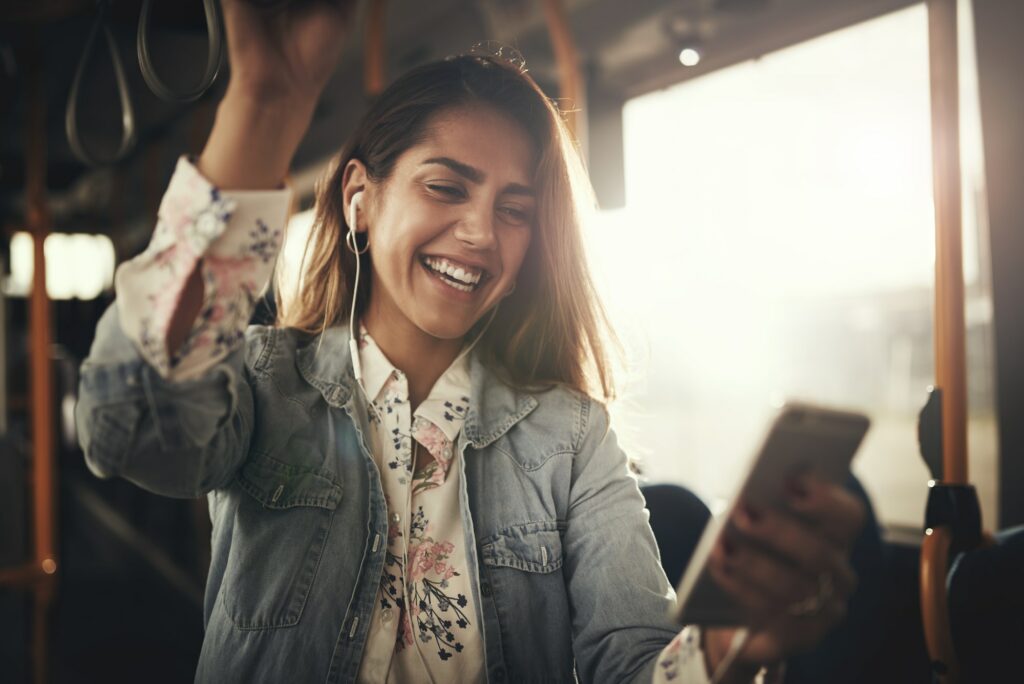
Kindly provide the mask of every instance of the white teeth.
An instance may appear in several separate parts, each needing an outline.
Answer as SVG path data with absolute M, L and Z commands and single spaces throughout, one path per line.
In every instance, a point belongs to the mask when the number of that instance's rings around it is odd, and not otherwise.
M 436 272 L 446 274 L 449 278 L 459 281 L 458 283 L 450 283 L 458 289 L 463 289 L 460 285 L 466 286 L 466 291 L 471 291 L 480 281 L 482 277 L 482 272 L 471 267 L 457 265 L 447 259 L 441 258 L 427 257 L 422 260 L 427 266 Z

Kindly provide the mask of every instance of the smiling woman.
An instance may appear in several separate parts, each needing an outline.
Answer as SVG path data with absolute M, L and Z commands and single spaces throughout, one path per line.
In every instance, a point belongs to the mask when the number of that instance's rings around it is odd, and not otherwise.
M 372 264 L 370 288 L 374 294 L 362 318 L 370 333 L 390 325 L 412 355 L 431 342 L 424 338 L 444 340 L 457 352 L 467 331 L 510 291 L 530 244 L 532 207 L 524 207 L 524 197 L 529 201 L 534 144 L 519 124 L 488 105 L 455 107 L 438 113 L 426 122 L 423 142 L 400 156 L 389 180 L 375 183 L 369 177 L 363 164 L 357 158 L 348 162 L 342 194 L 350 199 L 359 191 L 367 195 L 364 225 L 352 227 L 358 233 L 365 233 Z M 384 349 L 390 359 L 409 359 L 400 349 Z
M 735 629 L 677 625 L 668 617 L 674 596 L 661 565 L 642 496 L 611 430 L 603 402 L 614 388 L 605 355 L 606 325 L 584 257 L 579 216 L 590 195 L 580 160 L 559 112 L 522 68 L 490 55 L 468 54 L 420 67 L 395 81 L 369 109 L 322 185 L 295 295 L 286 298 L 275 326 L 246 325 L 280 248 L 290 197 L 279 187 L 339 51 L 347 15 L 331 2 L 295 3 L 268 15 L 243 2 L 223 1 L 233 78 L 204 151 L 195 162 L 183 157 L 163 199 L 151 245 L 117 271 L 117 302 L 105 313 L 83 370 L 76 416 L 87 463 L 99 477 L 121 476 L 164 496 L 209 497 L 213 533 L 198 681 L 462 682 L 495 681 L 708 681 L 748 681 L 760 669 L 816 642 L 843 612 L 850 590 L 848 556 L 864 507 L 841 488 L 801 480 L 786 511 L 763 511 L 715 554 L 715 566 L 732 596 L 757 625 L 743 653 L 725 655 Z M 815 611 L 792 612 L 812 597 Z
M 585 173 L 559 114 L 537 86 L 513 65 L 481 55 L 465 55 L 421 67 L 401 77 L 375 102 L 342 150 L 334 170 L 319 188 L 316 218 L 304 259 L 302 287 L 292 306 L 282 301 L 280 323 L 313 332 L 342 321 L 351 304 L 356 256 L 340 247 L 353 195 L 366 190 L 363 215 L 367 224 L 355 227 L 361 245 L 368 245 L 356 309 L 371 332 L 379 320 L 416 323 L 402 330 L 407 350 L 387 349 L 388 355 L 406 359 L 424 344 L 441 338 L 449 349 L 478 322 L 479 351 L 508 382 L 527 389 L 560 383 L 607 399 L 615 392 L 605 350 L 610 336 L 587 269 L 578 220 L 582 207 L 591 202 Z M 426 257 L 449 260 L 454 268 L 476 267 L 481 277 L 471 292 L 448 286 L 422 268 Z M 483 314 L 501 302 L 502 311 L 484 331 Z M 383 287 L 379 302 L 373 295 Z M 426 341 L 417 330 L 429 332 Z

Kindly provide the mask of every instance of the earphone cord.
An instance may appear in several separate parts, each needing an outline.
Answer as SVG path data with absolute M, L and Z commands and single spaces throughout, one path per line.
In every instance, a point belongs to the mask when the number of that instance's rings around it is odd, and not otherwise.
M 370 397 L 363 383 L 363 377 L 354 321 L 357 301 L 358 289 L 361 277 L 361 258 L 356 246 L 354 231 L 350 228 L 346 240 L 346 245 L 355 256 L 356 268 L 355 278 L 351 300 L 350 315 L 350 334 L 349 347 L 354 376 L 359 387 L 362 392 L 368 407 L 380 421 L 382 417 Z M 356 213 L 353 205 L 353 217 Z M 351 237 L 351 244 L 348 242 Z
M 354 376 L 370 410 L 382 421 L 382 418 L 373 401 L 369 396 L 363 381 L 361 364 L 355 330 L 355 315 L 359 285 L 361 277 L 361 262 L 360 255 L 356 249 L 354 234 L 350 228 L 351 245 L 347 235 L 346 244 L 355 255 L 356 263 L 355 283 L 353 289 L 350 311 L 350 337 L 349 344 L 353 367 Z M 411 593 L 408 581 L 408 538 L 403 547 L 403 565 L 402 580 L 406 601 L 406 614 L 410 622 L 409 627 L 413 628 L 411 614 L 408 607 L 411 603 Z M 420 646 L 419 639 L 414 636 L 413 641 L 414 647 L 421 662 L 423 669 L 431 684 L 436 684 Z M 414 470 L 418 447 L 418 443 L 410 435 Z M 493 314 L 481 333 L 470 346 L 460 354 L 460 358 L 474 346 L 493 319 Z M 407 489 L 407 512 L 411 507 L 411 489 Z

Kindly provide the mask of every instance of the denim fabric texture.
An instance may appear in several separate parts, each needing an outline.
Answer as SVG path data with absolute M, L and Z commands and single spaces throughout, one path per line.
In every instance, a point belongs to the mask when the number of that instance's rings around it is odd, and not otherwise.
M 368 450 L 365 400 L 353 379 L 346 327 L 331 328 L 320 339 L 283 328 L 250 326 L 244 344 L 201 378 L 174 383 L 164 380 L 140 356 L 119 325 L 116 306 L 110 306 L 100 322 L 89 358 L 83 363 L 76 420 L 89 468 L 100 477 L 121 476 L 152 492 L 173 497 L 207 497 L 213 526 L 212 553 L 204 606 L 205 637 L 195 680 L 201 682 L 351 682 L 356 678 L 384 559 L 388 525 L 379 474 Z M 600 403 L 565 388 L 527 394 L 508 387 L 475 358 L 471 359 L 471 407 L 456 445 L 462 455 L 462 504 L 475 600 L 484 637 L 488 682 L 650 682 L 656 657 L 679 631 L 666 615 L 674 594 L 662 569 L 642 497 Z

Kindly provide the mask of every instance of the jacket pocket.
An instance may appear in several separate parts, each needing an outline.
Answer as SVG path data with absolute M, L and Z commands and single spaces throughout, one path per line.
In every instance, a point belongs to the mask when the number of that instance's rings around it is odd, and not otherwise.
M 238 630 L 256 630 L 289 627 L 298 623 L 317 572 L 335 511 L 342 498 L 342 486 L 335 475 L 323 471 L 286 463 L 268 456 L 262 456 L 245 464 L 235 480 L 241 492 L 231 531 L 230 547 L 222 589 L 223 606 Z
M 509 681 L 573 681 L 572 632 L 568 599 L 561 569 L 563 565 L 563 550 L 561 536 L 565 524 L 553 521 L 527 523 L 507 528 L 480 541 L 480 555 L 482 566 L 481 586 L 485 615 L 491 611 L 498 624 L 488 624 L 488 629 L 496 629 Z
M 483 541 L 481 545 L 481 556 L 485 566 L 510 568 L 537 573 L 549 573 L 561 568 L 563 560 L 560 530 L 557 521 L 527 523 L 509 528 Z

